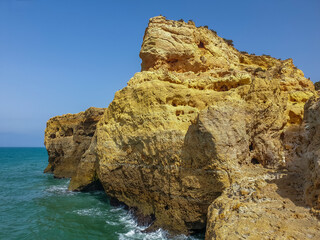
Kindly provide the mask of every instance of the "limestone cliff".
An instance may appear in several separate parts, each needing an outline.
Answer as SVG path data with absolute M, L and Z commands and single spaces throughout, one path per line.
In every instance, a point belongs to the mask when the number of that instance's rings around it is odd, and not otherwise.
M 313 97 L 305 104 L 304 119 L 301 125 L 288 127 L 284 132 L 284 146 L 290 154 L 290 159 L 286 164 L 286 168 L 278 169 L 270 169 L 262 168 L 257 165 L 253 167 L 239 168 L 242 176 L 235 180 L 231 186 L 226 189 L 220 197 L 213 201 L 208 210 L 208 222 L 207 226 L 206 239 L 320 239 L 319 215 L 320 211 L 319 190 L 319 176 L 320 170 L 319 165 L 320 161 L 319 158 L 320 124 L 319 120 L 320 98 Z
M 92 107 L 83 112 L 76 114 L 68 114 L 54 117 L 48 120 L 45 132 L 45 141 L 44 143 L 47 149 L 49 157 L 49 163 L 44 172 L 52 172 L 55 177 L 62 178 L 74 176 L 81 158 L 84 153 L 88 149 L 95 132 L 97 123 L 106 109 L 100 108 L 94 108 Z
M 301 134 L 304 139 L 303 143 L 303 147 L 300 153 L 304 163 L 306 166 L 306 179 L 304 187 L 305 187 L 305 197 L 307 202 L 313 211 L 316 215 L 320 216 L 320 150 L 319 146 L 320 142 L 320 98 L 311 98 L 305 106 L 305 115 L 304 120 L 301 132 L 304 134 Z
M 220 197 L 213 201 L 208 210 L 207 228 L 206 235 L 206 240 L 217 239 L 221 239 L 225 240 L 234 239 L 277 239 L 281 240 L 292 239 L 320 239 L 320 231 L 319 222 L 317 218 L 310 214 L 310 209 L 305 205 L 303 190 L 303 176 L 298 172 L 293 172 L 286 170 L 274 170 L 262 168 L 259 166 L 241 169 L 243 176 L 235 181 L 230 187 L 226 189 Z
M 240 53 L 212 31 L 202 27 L 196 28 L 192 22 L 186 23 L 167 20 L 163 17 L 156 17 L 151 19 L 145 34 L 140 55 L 142 59 L 142 72 L 137 74 L 129 81 L 128 86 L 118 92 L 97 127 L 97 135 L 98 175 L 107 193 L 130 206 L 139 208 L 144 215 L 155 215 L 154 227 L 163 227 L 173 231 L 184 232 L 197 230 L 205 228 L 208 205 L 239 177 L 239 170 L 242 165 L 261 164 L 267 167 L 274 167 L 286 164 L 286 152 L 282 145 L 285 127 L 301 123 L 303 115 L 303 106 L 309 97 L 315 94 L 312 82 L 304 78 L 302 72 L 293 65 L 292 60 L 281 61 L 267 56 L 256 56 Z
M 126 87 L 116 93 L 114 99 L 96 126 L 96 132 L 87 151 L 83 154 L 71 180 L 70 189 L 81 190 L 99 179 L 108 195 L 137 210 L 139 215 L 150 216 L 153 221 L 150 230 L 162 227 L 174 233 L 188 233 L 205 229 L 207 224 L 207 239 L 241 239 L 250 234 L 250 221 L 258 219 L 265 210 L 269 213 L 261 220 L 265 225 L 281 212 L 291 223 L 303 226 L 306 222 L 290 215 L 292 208 L 294 212 L 297 202 L 291 202 L 285 205 L 286 210 L 272 210 L 277 202 L 285 201 L 272 181 L 279 168 L 287 168 L 292 163 L 299 127 L 303 120 L 305 102 L 311 97 L 317 94 L 311 81 L 305 78 L 301 70 L 296 68 L 291 59 L 280 60 L 267 56 L 257 56 L 239 52 L 225 40 L 212 31 L 204 27 L 197 28 L 192 21 L 187 22 L 167 20 L 161 16 L 151 18 L 145 33 L 140 54 L 142 71 L 133 76 Z M 233 228 L 227 229 L 225 223 L 241 227 L 239 220 L 251 213 L 248 222 L 242 222 L 247 232 L 241 230 L 239 235 L 232 235 Z M 310 226 L 315 226 L 317 221 L 301 206 L 299 214 L 309 220 Z M 269 199 L 265 203 L 258 200 L 255 205 L 250 205 L 254 198 L 255 191 L 265 193 L 262 198 Z M 276 233 L 279 225 L 269 223 L 267 231 Z M 245 208 L 233 207 L 234 203 L 241 203 L 248 202 Z M 243 200 L 238 192 L 242 189 L 249 192 Z M 229 214 L 230 208 L 236 212 L 240 211 L 245 215 Z M 300 227 L 293 230 L 307 234 Z M 290 173 L 282 173 L 282 176 L 295 176 Z M 225 218 L 219 215 L 226 209 Z M 225 221 L 236 217 L 239 221 Z M 299 195 L 301 189 L 293 187 Z M 259 186 L 260 191 L 255 190 L 255 185 Z M 264 210 L 259 209 L 260 203 Z

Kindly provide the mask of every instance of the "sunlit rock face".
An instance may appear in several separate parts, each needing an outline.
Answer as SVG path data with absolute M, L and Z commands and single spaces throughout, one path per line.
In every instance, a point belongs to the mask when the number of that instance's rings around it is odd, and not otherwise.
M 174 232 L 188 232 L 205 228 L 209 205 L 235 181 L 245 175 L 247 171 L 241 171 L 242 167 L 257 164 L 271 168 L 286 165 L 286 150 L 283 145 L 284 132 L 287 127 L 300 124 L 303 116 L 303 106 L 309 97 L 315 94 L 313 84 L 303 76 L 303 72 L 294 66 L 291 59 L 282 61 L 266 56 L 256 56 L 240 53 L 212 31 L 202 27 L 198 28 L 191 22 L 187 23 L 167 20 L 163 17 L 151 18 L 145 33 L 140 54 L 142 61 L 142 72 L 138 73 L 128 82 L 128 86 L 117 92 L 113 101 L 97 126 L 97 136 L 98 176 L 108 194 L 132 207 L 136 207 L 142 214 L 156 216 L 152 228 L 163 227 Z
M 96 129 L 96 125 L 104 112 L 105 109 L 101 108 L 94 108 L 92 107 L 83 112 L 76 114 L 68 114 L 54 117 L 48 120 L 45 132 L 45 145 L 47 149 L 49 158 L 49 163 L 44 172 L 52 172 L 55 177 L 62 178 L 74 176 L 81 158 L 88 148 L 94 135 Z
M 145 33 L 140 54 L 142 70 L 131 78 L 126 87 L 116 93 L 114 99 L 97 124 L 95 133 L 77 165 L 69 187 L 72 190 L 83 190 L 96 181 L 100 181 L 108 195 L 136 210 L 139 216 L 147 216 L 153 221 L 149 229 L 164 228 L 173 233 L 189 233 L 204 230 L 207 225 L 207 239 L 238 239 L 236 235 L 231 235 L 232 228 L 218 229 L 225 222 L 238 226 L 242 236 L 249 234 L 240 228 L 247 227 L 250 234 L 250 225 L 245 222 L 240 223 L 242 216 L 237 210 L 247 213 L 250 208 L 257 209 L 252 212 L 251 219 L 258 219 L 260 202 L 254 202 L 252 194 L 259 185 L 268 198 L 281 202 L 286 198 L 276 191 L 277 184 L 270 182 L 279 169 L 292 165 L 297 133 L 303 118 L 305 102 L 312 96 L 316 95 L 312 82 L 304 77 L 302 71 L 296 68 L 291 59 L 280 60 L 267 56 L 258 56 L 241 53 L 213 31 L 203 27 L 196 28 L 193 22 L 172 21 L 161 16 L 151 18 Z M 238 207 L 233 208 L 234 200 L 253 203 L 242 210 Z M 291 219 L 297 225 L 302 224 L 290 215 L 290 210 L 284 212 L 284 218 Z M 264 223 L 274 218 L 278 212 L 272 212 L 263 219 Z M 236 219 L 230 223 L 220 215 L 224 208 L 229 219 Z M 250 193 L 247 198 L 240 199 L 242 188 Z M 310 217 L 311 226 L 316 221 L 302 209 L 301 215 Z M 275 232 L 278 226 L 270 224 L 269 230 Z M 284 207 L 293 208 L 297 205 L 289 203 Z M 300 189 L 292 187 L 293 191 L 300 193 Z M 270 210 L 276 205 L 266 205 Z M 289 174 L 288 178 L 299 179 Z M 222 238 L 223 234 L 231 238 Z

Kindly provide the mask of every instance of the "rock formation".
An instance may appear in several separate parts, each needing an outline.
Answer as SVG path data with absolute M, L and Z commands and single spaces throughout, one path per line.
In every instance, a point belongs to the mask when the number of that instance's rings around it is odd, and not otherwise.
M 225 189 L 222 195 L 213 202 L 208 211 L 208 222 L 206 235 L 206 239 L 320 239 L 319 215 L 320 211 L 319 189 L 320 175 L 319 145 L 320 139 L 320 98 L 313 97 L 305 104 L 304 119 L 302 124 L 298 126 L 291 126 L 286 128 L 284 143 L 285 147 L 290 154 L 290 161 L 286 162 L 286 168 L 280 169 L 268 169 L 257 166 L 248 168 L 243 168 L 237 169 L 243 172 L 243 176 L 237 179 L 229 188 Z
M 303 138 L 304 136 L 303 147 L 300 153 L 306 167 L 305 196 L 306 201 L 312 209 L 314 213 L 320 216 L 320 156 L 320 150 L 319 146 L 320 142 L 320 98 L 311 98 L 305 106 L 305 114 L 304 121 L 302 126 Z
M 142 71 L 133 76 L 126 87 L 116 93 L 113 101 L 105 111 L 96 128 L 96 132 L 90 144 L 86 144 L 86 152 L 77 159 L 70 185 L 70 190 L 85 190 L 94 182 L 99 180 L 108 195 L 136 210 L 140 216 L 149 216 L 153 221 L 149 229 L 164 228 L 173 233 L 189 233 L 204 230 L 207 224 L 206 239 L 240 239 L 249 236 L 258 236 L 267 232 L 273 236 L 279 231 L 284 237 L 293 236 L 297 238 L 306 233 L 302 226 L 312 226 L 309 235 L 317 236 L 316 221 L 302 205 L 296 206 L 297 202 L 287 201 L 284 193 L 291 190 L 300 195 L 301 189 L 294 186 L 280 188 L 287 179 L 296 179 L 294 173 L 277 170 L 293 165 L 300 125 L 303 121 L 304 105 L 309 98 L 317 94 L 311 81 L 305 78 L 302 71 L 294 67 L 292 59 L 280 60 L 267 56 L 256 56 L 240 52 L 213 31 L 203 27 L 196 28 L 192 21 L 187 22 L 167 20 L 161 16 L 151 18 L 145 33 L 140 54 L 142 61 Z M 256 228 L 256 235 L 252 235 L 253 221 L 261 221 Z M 288 222 L 279 220 L 271 223 L 280 213 Z M 289 228 L 285 228 L 282 224 L 294 224 Z M 228 224 L 237 227 L 236 233 Z M 296 211 L 298 217 L 292 216 L 292 211 Z M 57 160 L 52 159 L 50 167 Z M 301 228 L 294 228 L 295 223 Z M 264 223 L 269 225 L 263 229 Z
M 49 157 L 49 163 L 44 172 L 52 172 L 56 178 L 62 178 L 73 177 L 76 172 L 79 163 L 82 156 L 88 149 L 95 132 L 97 123 L 104 112 L 105 108 L 96 108 L 92 107 L 83 112 L 76 114 L 68 114 L 51 118 L 47 123 L 47 126 L 45 132 L 45 141 L 44 143 L 47 149 Z
M 225 190 L 221 196 L 214 201 L 209 208 L 208 213 L 208 219 L 206 235 L 206 239 L 284 239 L 320 239 L 320 233 L 319 221 L 311 214 L 304 201 L 303 194 L 303 177 L 300 173 L 292 172 L 285 170 L 273 170 L 257 167 L 242 169 L 243 177 L 235 181 L 230 187 Z

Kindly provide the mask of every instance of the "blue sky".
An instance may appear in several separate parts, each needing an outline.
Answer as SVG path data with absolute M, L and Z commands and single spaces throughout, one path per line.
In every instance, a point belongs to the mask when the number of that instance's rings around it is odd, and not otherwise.
M 67 113 L 76 113 L 84 110 L 91 106 L 107 107 L 112 100 L 115 92 L 124 87 L 134 73 L 140 71 L 139 53 L 144 32 L 150 18 L 161 14 L 169 19 L 178 20 L 182 18 L 186 21 L 192 19 L 197 26 L 206 25 L 217 31 L 219 36 L 233 40 L 237 49 L 257 54 L 268 54 L 280 59 L 293 58 L 295 64 L 314 82 L 320 80 L 320 0 L 301 1 L 291 0 L 274 0 L 264 1 L 260 0 L 198 1 L 166 1 L 147 1 L 67 0 L 0 0 L 0 146 L 43 146 L 43 138 L 46 121 L 51 117 Z

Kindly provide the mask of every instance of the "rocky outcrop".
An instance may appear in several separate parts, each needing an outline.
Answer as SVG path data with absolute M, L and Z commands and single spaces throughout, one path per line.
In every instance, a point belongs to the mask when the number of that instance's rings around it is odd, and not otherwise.
M 304 121 L 302 127 L 304 131 L 302 137 L 304 137 L 303 145 L 303 149 L 301 152 L 301 157 L 304 161 L 307 166 L 305 186 L 305 196 L 306 200 L 310 207 L 312 207 L 313 212 L 320 216 L 320 154 L 320 150 L 319 146 L 320 142 L 320 98 L 311 98 L 305 106 L 305 114 Z
M 145 34 L 140 55 L 142 59 L 142 72 L 135 74 L 126 87 L 117 93 L 97 128 L 98 176 L 108 194 L 132 207 L 136 207 L 145 215 L 154 215 L 156 219 L 152 227 L 163 227 L 172 231 L 183 232 L 193 231 L 205 228 L 208 206 L 228 187 L 238 178 L 241 166 L 258 164 L 272 168 L 286 165 L 286 151 L 283 147 L 284 130 L 289 126 L 300 124 L 303 116 L 303 106 L 309 97 L 315 94 L 312 82 L 304 78 L 302 72 L 295 67 L 290 59 L 283 61 L 265 56 L 256 56 L 240 53 L 213 32 L 203 27 L 196 28 L 193 23 L 170 21 L 161 16 L 151 19 Z
M 243 176 L 235 181 L 230 187 L 225 190 L 221 196 L 214 201 L 209 208 L 208 213 L 208 221 L 206 235 L 207 240 L 215 239 L 280 239 L 320 239 L 320 229 L 318 219 L 310 214 L 310 210 L 306 206 L 303 195 L 303 177 L 300 173 L 292 172 L 285 170 L 276 170 L 266 169 L 259 166 L 253 167 L 241 169 Z
M 319 214 L 319 156 L 318 152 L 319 138 L 319 99 L 313 97 L 305 104 L 304 119 L 301 125 L 291 125 L 286 127 L 282 133 L 283 139 L 282 143 L 285 150 L 285 163 L 282 168 L 274 168 L 276 169 L 265 168 L 260 165 L 250 166 L 241 166 L 237 168 L 238 174 L 231 185 L 224 190 L 222 195 L 213 201 L 208 211 L 206 239 L 320 239 Z
M 207 239 L 232 239 L 245 238 L 253 228 L 253 221 L 258 221 L 264 210 L 268 212 L 261 219 L 261 224 L 257 226 L 257 233 L 284 234 L 285 228 L 281 224 L 288 223 L 298 224 L 300 228 L 290 228 L 284 237 L 292 235 L 298 238 L 308 230 L 302 231 L 302 226 L 315 226 L 316 222 L 304 207 L 293 201 L 287 203 L 285 193 L 291 190 L 300 195 L 301 190 L 298 183 L 291 188 L 286 186 L 281 194 L 277 189 L 286 181 L 273 182 L 279 168 L 286 168 L 293 165 L 300 125 L 303 121 L 304 105 L 309 98 L 316 95 L 312 82 L 304 77 L 302 71 L 296 68 L 291 59 L 280 60 L 267 56 L 257 56 L 239 52 L 229 42 L 218 36 L 215 32 L 204 27 L 197 28 L 192 21 L 187 22 L 167 20 L 160 16 L 151 19 L 145 33 L 140 54 L 142 71 L 133 76 L 126 87 L 116 93 L 114 99 L 96 126 L 96 132 L 77 165 L 70 183 L 70 190 L 84 190 L 99 180 L 108 195 L 136 210 L 139 216 L 149 216 L 153 221 L 148 230 L 162 227 L 174 233 L 188 233 L 204 230 L 207 225 Z M 280 212 L 289 222 L 279 221 L 270 223 Z M 285 178 L 300 179 L 292 172 L 280 172 Z M 239 228 L 236 234 L 233 228 L 227 228 L 228 224 Z M 291 211 L 296 211 L 299 217 L 294 217 Z M 309 234 L 317 237 L 314 229 Z M 262 225 L 269 223 L 264 231 Z
M 55 177 L 62 178 L 71 177 L 75 174 L 82 156 L 88 149 L 95 132 L 97 123 L 106 109 L 100 108 L 94 108 L 92 107 L 83 112 L 76 114 L 68 114 L 54 117 L 48 120 L 45 132 L 45 143 L 49 157 L 49 163 L 44 172 L 49 172 L 53 173 Z

